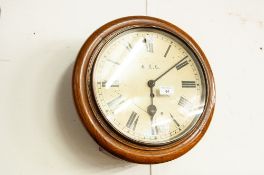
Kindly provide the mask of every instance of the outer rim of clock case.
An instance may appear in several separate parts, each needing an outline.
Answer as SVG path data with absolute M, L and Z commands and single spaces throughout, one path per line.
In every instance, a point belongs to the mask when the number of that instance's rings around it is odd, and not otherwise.
M 182 155 L 188 151 L 202 138 L 208 127 L 212 117 L 215 104 L 215 89 L 213 75 L 208 62 L 204 54 L 196 42 L 187 34 L 177 27 L 163 20 L 157 18 L 142 16 L 131 16 L 118 19 L 108 23 L 96 30 L 85 42 L 78 55 L 75 65 L 73 75 L 73 92 L 75 104 L 80 117 L 84 125 L 90 134 L 98 144 L 111 153 L 121 158 L 132 162 L 141 163 L 159 163 L 168 161 L 176 158 Z M 93 95 L 92 88 L 88 88 L 91 84 L 90 76 L 86 73 L 92 73 L 92 68 L 96 53 L 95 52 L 102 43 L 105 38 L 110 36 L 114 32 L 121 29 L 133 28 L 135 27 L 150 27 L 159 28 L 169 32 L 181 39 L 192 49 L 197 56 L 202 68 L 204 72 L 207 87 L 206 104 L 205 109 L 197 122 L 191 132 L 179 140 L 175 142 L 155 147 L 137 144 L 130 141 L 117 134 L 111 127 L 102 120 L 100 120 L 100 111 L 96 105 Z

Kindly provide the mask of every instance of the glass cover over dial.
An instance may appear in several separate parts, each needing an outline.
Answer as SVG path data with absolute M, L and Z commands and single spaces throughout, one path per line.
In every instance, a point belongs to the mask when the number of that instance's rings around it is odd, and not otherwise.
M 132 141 L 148 145 L 162 145 L 177 140 L 185 135 L 194 127 L 202 113 L 205 106 L 206 86 L 205 79 L 201 65 L 194 53 L 184 42 L 175 36 L 165 31 L 153 28 L 134 28 L 122 32 L 116 35 L 106 43 L 100 51 L 94 64 L 92 78 L 92 84 L 95 100 L 104 118 L 116 131 Z

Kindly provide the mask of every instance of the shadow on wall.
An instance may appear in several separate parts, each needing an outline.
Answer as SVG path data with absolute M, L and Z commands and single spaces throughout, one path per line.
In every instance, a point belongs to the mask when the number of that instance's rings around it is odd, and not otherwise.
M 96 143 L 87 132 L 81 122 L 75 108 L 73 99 L 72 94 L 72 85 L 71 87 L 72 79 L 72 72 L 74 64 L 72 63 L 66 70 L 63 75 L 61 79 L 57 90 L 56 105 L 56 112 L 59 128 L 62 133 L 63 140 L 65 140 L 65 147 L 67 147 L 70 155 L 72 155 L 68 158 L 75 160 L 69 160 L 69 161 L 80 165 L 86 167 L 91 167 L 97 168 L 101 171 L 104 169 L 118 169 L 125 166 L 130 167 L 135 165 L 119 159 L 113 156 L 106 154 L 105 152 L 99 151 L 99 147 Z

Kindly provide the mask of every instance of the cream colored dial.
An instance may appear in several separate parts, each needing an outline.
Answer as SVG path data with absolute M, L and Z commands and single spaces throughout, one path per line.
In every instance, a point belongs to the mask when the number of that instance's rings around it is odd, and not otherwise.
M 122 32 L 115 36 L 103 46 L 98 55 L 93 68 L 92 81 L 93 90 L 96 102 L 102 114 L 108 123 L 119 133 L 131 140 L 145 144 L 156 145 L 165 144 L 180 138 L 190 131 L 195 125 L 203 111 L 205 105 L 206 85 L 204 75 L 200 64 L 196 56 L 186 44 L 176 37 L 164 31 L 152 28 L 136 28 Z

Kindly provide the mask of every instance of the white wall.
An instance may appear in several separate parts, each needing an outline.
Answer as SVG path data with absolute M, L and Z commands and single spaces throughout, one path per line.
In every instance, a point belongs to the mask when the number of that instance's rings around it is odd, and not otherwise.
M 157 165 L 140 165 L 125 162 L 101 152 L 82 126 L 76 113 L 71 95 L 71 76 L 73 64 L 79 49 L 85 40 L 92 32 L 103 24 L 117 18 L 130 15 L 146 15 L 146 0 L 113 0 L 109 1 L 97 0 L 92 1 L 84 0 L 0 0 L 1 15 L 0 22 L 0 175 L 71 174 L 77 175 L 88 174 L 104 175 L 121 174 L 138 174 L 169 175 L 182 174 L 186 175 L 199 174 L 264 174 L 264 109 L 263 105 L 264 93 L 264 1 L 259 0 L 224 0 L 220 1 L 204 0 L 148 0 L 147 7 L 148 15 L 158 17 L 170 21 L 190 34 L 200 45 L 206 54 L 211 65 L 215 76 L 217 95 L 216 111 L 210 127 L 206 134 L 196 147 L 180 158 L 170 162 Z

